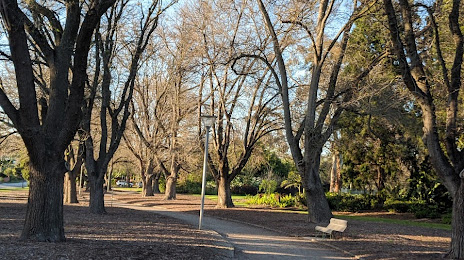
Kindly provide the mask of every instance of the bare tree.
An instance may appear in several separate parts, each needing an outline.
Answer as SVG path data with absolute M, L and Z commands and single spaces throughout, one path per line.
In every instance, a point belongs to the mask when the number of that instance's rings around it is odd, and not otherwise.
M 279 124 L 280 120 L 278 92 L 270 87 L 272 80 L 269 70 L 255 59 L 245 57 L 239 58 L 235 57 L 235 47 L 251 39 L 249 32 L 256 33 L 256 29 L 251 18 L 246 16 L 246 2 L 233 1 L 232 5 L 227 4 L 223 1 L 212 2 L 200 1 L 197 13 L 202 20 L 198 25 L 196 32 L 202 44 L 200 51 L 204 74 L 199 91 L 198 105 L 201 109 L 202 104 L 209 103 L 205 108 L 198 110 L 198 117 L 201 113 L 214 114 L 217 118 L 212 134 L 213 144 L 212 151 L 209 157 L 209 166 L 218 188 L 218 198 L 217 207 L 233 207 L 230 186 L 231 181 L 242 172 L 259 140 L 268 134 L 280 128 Z M 235 21 L 230 23 L 225 21 Z M 198 136 L 202 136 L 201 131 Z
M 84 147 L 83 146 L 83 142 L 78 142 L 77 152 L 76 152 L 72 142 L 65 151 L 65 156 L 66 166 L 67 172 L 65 173 L 64 188 L 64 203 L 78 203 L 76 184 L 76 179 L 81 171 L 81 167 L 83 167 L 83 151 Z
M 87 59 L 93 32 L 102 15 L 113 4 L 114 0 L 79 2 L 81 1 L 67 1 L 64 6 L 42 5 L 34 1 L 28 1 L 25 6 L 26 10 L 21 10 L 16 1 L 6 0 L 0 2 L 0 9 L 4 27 L 8 33 L 11 60 L 15 68 L 17 92 L 19 98 L 18 103 L 10 99 L 4 91 L 0 88 L 0 104 L 21 136 L 29 154 L 31 175 L 29 196 L 24 227 L 21 237 L 27 240 L 50 241 L 65 241 L 63 222 L 63 181 L 66 170 L 64 160 L 64 152 L 77 131 L 82 113 L 81 106 L 84 99 L 84 89 L 86 77 Z M 46 112 L 39 116 L 38 101 L 28 38 L 32 40 L 33 46 L 40 51 L 43 61 L 47 66 L 50 76 L 48 84 L 50 93 Z M 59 1 L 53 3 L 59 5 Z
M 159 18 L 165 9 L 158 0 L 152 1 L 149 6 L 139 5 L 141 16 L 137 18 L 128 6 L 129 0 L 121 0 L 109 11 L 105 18 L 106 23 L 99 28 L 104 32 L 97 32 L 95 38 L 95 46 L 96 64 L 93 82 L 89 86 L 89 96 L 85 109 L 85 114 L 82 125 L 83 130 L 88 134 L 85 144 L 86 149 L 85 156 L 85 164 L 89 178 L 90 186 L 90 212 L 98 214 L 105 214 L 103 185 L 109 162 L 119 146 L 130 113 L 130 109 L 137 72 L 141 58 L 149 42 L 151 36 L 158 25 Z M 101 89 L 101 103 L 99 107 L 99 147 L 97 151 L 92 131 L 92 119 L 97 93 Z M 127 65 L 126 77 L 124 81 L 118 77 L 114 79 L 114 72 L 111 70 L 112 66 L 117 66 L 116 61 L 119 55 L 129 55 L 130 64 L 121 64 L 121 69 Z M 134 23 L 134 30 L 129 32 L 126 26 L 127 37 L 131 38 L 128 43 L 122 30 L 122 22 Z M 126 21 L 122 20 L 123 15 L 128 15 L 135 20 Z M 121 81 L 123 86 L 117 88 Z M 112 98 L 112 89 L 114 94 Z
M 144 77 L 139 78 L 135 86 L 135 91 L 133 103 L 134 108 L 131 117 L 132 123 L 126 131 L 124 135 L 125 142 L 131 152 L 136 158 L 139 163 L 143 186 L 142 192 L 142 196 L 152 196 L 156 193 L 159 193 L 159 180 L 161 176 L 161 171 L 159 170 L 155 173 L 158 163 L 157 159 L 161 150 L 162 143 L 164 136 L 159 127 L 157 118 L 162 117 L 164 100 L 165 94 L 163 90 L 161 71 L 158 71 L 156 66 L 149 66 L 151 67 Z M 164 66 L 164 60 L 158 64 Z M 156 70 L 152 76 L 151 70 Z M 154 52 L 155 56 L 158 53 Z
M 282 26 L 287 23 L 290 27 L 281 35 L 277 34 L 275 22 L 272 21 L 263 1 L 257 0 L 259 10 L 264 20 L 266 29 L 273 42 L 273 52 L 277 61 L 277 71 L 263 55 L 254 55 L 266 63 L 271 70 L 280 91 L 283 104 L 286 137 L 294 161 L 303 180 L 307 196 L 309 217 L 312 222 L 327 222 L 332 216 L 319 175 L 320 160 L 323 147 L 332 134 L 338 120 L 342 112 L 348 105 L 348 101 L 352 98 L 353 90 L 383 56 L 378 57 L 361 73 L 351 82 L 340 83 L 338 78 L 340 73 L 352 26 L 355 20 L 369 9 L 369 5 L 353 1 L 350 16 L 342 23 L 338 32 L 329 40 L 326 34 L 326 30 L 330 23 L 330 18 L 336 14 L 335 9 L 337 5 L 335 0 L 323 0 L 316 2 L 287 1 L 284 7 L 285 13 L 279 14 Z M 310 60 L 309 83 L 307 84 L 296 79 L 289 73 L 288 68 L 289 62 L 285 61 L 284 52 L 292 38 L 289 33 L 296 28 L 304 31 L 311 44 L 306 50 L 307 60 Z M 290 84 L 292 80 L 299 86 L 296 99 L 291 96 Z M 298 106 L 306 105 L 304 110 Z M 323 80 L 328 77 L 328 81 Z

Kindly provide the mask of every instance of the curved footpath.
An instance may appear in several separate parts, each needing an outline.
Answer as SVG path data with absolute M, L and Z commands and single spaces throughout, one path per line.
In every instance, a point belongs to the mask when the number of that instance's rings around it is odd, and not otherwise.
M 327 247 L 313 240 L 300 238 L 290 237 L 262 228 L 241 223 L 204 216 L 203 218 L 202 229 L 210 231 L 213 236 L 217 236 L 215 247 L 218 248 L 218 253 L 222 258 L 243 259 L 328 259 L 355 259 L 355 258 L 340 251 Z M 199 216 L 180 212 L 174 212 L 159 206 L 153 207 L 140 206 L 113 201 L 112 206 L 128 208 L 138 210 L 144 210 L 174 218 L 181 220 L 193 226 L 198 226 Z

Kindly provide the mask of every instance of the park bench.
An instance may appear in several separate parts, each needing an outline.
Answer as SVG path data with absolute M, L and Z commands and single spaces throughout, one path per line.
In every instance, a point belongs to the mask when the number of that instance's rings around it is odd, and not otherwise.
M 330 222 L 327 227 L 320 226 L 316 226 L 314 230 L 319 231 L 325 234 L 329 234 L 330 238 L 333 238 L 333 233 L 334 231 L 338 232 L 342 232 L 346 229 L 347 225 L 347 221 L 345 220 L 338 219 L 334 218 L 332 218 L 331 217 Z

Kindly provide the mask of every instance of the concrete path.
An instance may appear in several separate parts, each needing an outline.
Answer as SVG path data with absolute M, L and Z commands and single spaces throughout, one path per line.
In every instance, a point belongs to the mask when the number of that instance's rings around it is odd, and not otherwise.
M 222 254 L 228 258 L 243 259 L 277 259 L 281 260 L 292 259 L 354 259 L 354 258 L 340 251 L 327 247 L 322 244 L 310 239 L 299 238 L 284 236 L 278 233 L 267 230 L 263 228 L 253 226 L 232 221 L 223 220 L 207 216 L 207 210 L 203 218 L 202 229 L 215 231 L 222 235 L 231 245 L 223 245 L 222 248 L 230 251 Z M 176 212 L 160 207 L 145 207 L 125 204 L 113 201 L 113 206 L 130 208 L 140 210 L 148 210 L 152 212 L 181 220 L 198 228 L 199 216 L 180 212 Z

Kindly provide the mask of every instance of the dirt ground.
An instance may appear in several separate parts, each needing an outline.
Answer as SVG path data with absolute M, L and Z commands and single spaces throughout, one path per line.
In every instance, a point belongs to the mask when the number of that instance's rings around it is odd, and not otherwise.
M 27 197 L 27 193 L 9 192 L 0 192 L 0 260 L 53 260 L 80 259 L 84 260 L 125 259 L 223 259 L 217 253 L 213 239 L 218 239 L 206 231 L 200 231 L 195 228 L 184 224 L 176 220 L 148 212 L 112 207 L 107 207 L 107 215 L 97 215 L 89 214 L 85 200 L 77 205 L 65 205 L 64 213 L 67 242 L 63 243 L 41 243 L 25 242 L 18 239 L 21 233 L 25 212 Z
M 446 230 L 386 223 L 371 222 L 354 220 L 348 220 L 348 227 L 342 236 L 331 239 L 323 239 L 320 243 L 348 253 L 358 258 L 370 259 L 441 259 L 446 252 L 450 243 L 450 231 Z M 259 226 L 291 236 L 306 237 L 321 236 L 314 229 L 316 225 L 307 222 L 307 215 L 296 212 L 262 208 L 248 208 L 238 207 L 230 209 L 216 209 L 214 201 L 206 200 L 204 216 L 212 216 Z M 200 196 L 184 195 L 179 195 L 175 201 L 165 201 L 161 194 L 151 198 L 143 198 L 139 195 L 132 195 L 113 193 L 112 200 L 122 201 L 126 203 L 148 206 L 159 206 L 198 215 Z M 334 212 L 335 215 L 359 215 L 412 220 L 420 222 L 430 220 L 417 220 L 410 214 L 396 214 L 387 212 L 353 213 Z
M 173 201 L 165 201 L 161 195 L 143 199 L 139 194 L 133 194 L 116 192 L 105 196 L 108 214 L 102 216 L 89 214 L 85 195 L 78 204 L 65 205 L 65 227 L 67 243 L 37 243 L 23 242 L 18 239 L 21 231 L 25 212 L 26 193 L 10 192 L 0 192 L 0 259 L 136 259 L 219 259 L 224 258 L 216 254 L 215 242 L 216 238 L 206 231 L 200 231 L 176 220 L 146 212 L 113 207 L 115 201 L 146 206 L 159 206 L 198 215 L 200 200 L 200 196 L 180 195 Z M 340 238 L 318 240 L 318 243 L 341 250 L 363 259 L 439 259 L 445 254 L 450 242 L 450 231 L 438 229 L 353 220 L 349 220 L 347 229 Z M 307 216 L 300 213 L 261 208 L 249 208 L 215 209 L 215 201 L 206 200 L 205 215 L 217 217 L 264 227 L 290 236 L 311 237 L 318 235 L 314 230 L 315 225 L 307 222 Z M 412 216 L 405 214 L 375 213 L 357 213 L 357 215 L 370 215 L 415 220 Z

